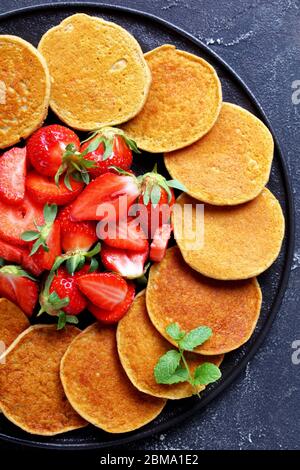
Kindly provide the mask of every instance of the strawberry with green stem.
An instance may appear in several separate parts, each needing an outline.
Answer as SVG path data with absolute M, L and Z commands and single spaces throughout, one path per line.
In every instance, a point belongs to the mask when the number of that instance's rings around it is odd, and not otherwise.
M 178 350 L 173 349 L 161 356 L 154 369 L 154 376 L 157 383 L 170 385 L 182 382 L 189 382 L 194 390 L 195 394 L 199 395 L 197 387 L 201 385 L 207 385 L 216 381 L 222 376 L 219 368 L 215 364 L 207 362 L 197 366 L 192 374 L 185 356 L 185 352 L 191 352 L 210 338 L 212 331 L 208 326 L 201 326 L 196 328 L 187 333 L 181 329 L 177 323 L 172 323 L 166 327 L 167 334 L 177 343 Z
M 85 158 L 95 163 L 94 167 L 90 168 L 89 172 L 92 178 L 95 178 L 100 175 L 109 171 L 112 164 L 125 170 L 129 170 L 132 164 L 132 152 L 140 153 L 134 141 L 126 136 L 126 134 L 121 129 L 110 127 L 105 127 L 92 133 L 89 138 L 82 142 L 81 151 Z
M 22 240 L 31 243 L 31 249 L 30 256 L 32 256 L 35 262 L 43 269 L 51 270 L 53 264 L 56 258 L 61 254 L 60 237 L 60 223 L 56 220 L 57 210 L 57 206 L 54 204 L 50 205 L 46 204 L 43 209 L 44 223 L 42 226 L 35 223 L 36 230 L 25 231 L 21 236 Z

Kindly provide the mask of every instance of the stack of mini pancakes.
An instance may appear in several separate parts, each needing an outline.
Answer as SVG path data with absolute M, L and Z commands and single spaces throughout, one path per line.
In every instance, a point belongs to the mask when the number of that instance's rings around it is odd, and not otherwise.
M 88 131 L 104 126 L 120 125 L 142 150 L 155 154 L 163 153 L 165 164 L 171 176 L 184 184 L 187 192 L 179 196 L 173 215 L 174 236 L 178 246 L 169 248 L 163 262 L 151 266 L 147 290 L 138 294 L 130 310 L 115 329 L 93 324 L 83 331 L 71 326 L 60 332 L 52 325 L 31 325 L 21 311 L 4 299 L 0 300 L 0 336 L 9 347 L 0 358 L 0 406 L 6 417 L 27 432 L 44 435 L 51 435 L 86 426 L 88 422 L 109 432 L 118 433 L 134 430 L 154 419 L 164 407 L 167 399 L 177 399 L 192 396 L 193 390 L 189 384 L 162 385 L 155 382 L 153 370 L 159 358 L 172 347 L 172 340 L 166 333 L 166 325 L 176 321 L 185 332 L 201 325 L 212 327 L 213 336 L 187 357 L 192 370 L 204 360 L 220 364 L 224 354 L 241 346 L 250 338 L 259 317 L 262 297 L 259 285 L 255 277 L 267 269 L 278 256 L 284 233 L 284 218 L 278 201 L 265 186 L 268 181 L 273 155 L 273 139 L 265 125 L 251 113 L 234 104 L 222 102 L 221 84 L 215 71 L 205 60 L 166 44 L 144 55 L 135 39 L 121 27 L 98 18 L 77 14 L 66 19 L 43 36 L 37 50 L 20 38 L 0 35 L 0 148 L 5 148 L 28 136 L 43 123 L 49 105 L 60 119 L 72 128 Z M 195 236 L 197 204 L 204 204 L 204 231 L 202 243 L 195 246 L 185 234 L 181 208 L 187 205 L 191 208 L 190 228 Z

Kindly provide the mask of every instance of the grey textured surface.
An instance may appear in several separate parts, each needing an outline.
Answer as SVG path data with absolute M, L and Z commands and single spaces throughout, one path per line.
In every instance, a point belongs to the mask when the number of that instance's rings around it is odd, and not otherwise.
M 292 103 L 292 82 L 300 79 L 300 2 L 291 0 L 229 0 L 225 1 L 215 0 L 180 0 L 124 1 L 119 0 L 117 4 L 151 12 L 176 24 L 207 44 L 232 66 L 246 83 L 258 99 L 270 120 L 278 137 L 291 173 L 293 181 L 297 220 L 300 213 L 300 202 L 296 194 L 300 192 L 298 153 L 300 138 L 297 127 L 300 123 L 300 106 Z M 292 342 L 300 339 L 300 317 L 297 312 L 300 299 L 300 237 L 298 237 L 289 287 L 279 314 L 267 339 L 258 353 L 235 383 L 201 415 L 162 435 L 128 446 L 134 449 L 299 449 L 300 423 L 300 365 L 292 365 Z M 16 8 L 42 3 L 41 1 L 1 0 L 0 13 Z M 105 1 L 112 4 L 117 2 Z

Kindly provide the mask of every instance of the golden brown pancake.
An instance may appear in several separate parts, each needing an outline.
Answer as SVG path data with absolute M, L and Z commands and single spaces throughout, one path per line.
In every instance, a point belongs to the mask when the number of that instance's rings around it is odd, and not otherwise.
M 4 148 L 12 145 L 27 137 L 34 131 L 41 126 L 47 114 L 50 94 L 50 78 L 46 62 L 40 53 L 30 44 L 19 37 L 7 35 L 0 35 L 0 148 Z
M 122 126 L 125 132 L 136 141 L 141 149 L 151 152 L 167 152 L 184 147 L 198 140 L 210 130 L 216 121 L 221 107 L 222 97 L 221 84 L 213 67 L 203 59 L 184 51 L 178 50 L 173 45 L 164 45 L 144 54 L 152 74 L 152 82 L 147 100 L 143 109 L 134 119 Z
M 138 391 L 131 383 L 125 373 L 119 361 L 115 333 L 115 329 L 101 326 L 95 323 L 82 332 L 72 343 L 65 354 L 61 363 L 61 379 L 67 396 L 74 409 L 85 419 L 94 425 L 110 433 L 122 433 L 137 429 L 153 420 L 162 410 L 165 405 L 165 400 L 149 396 Z
M 43 54 L 47 61 L 51 75 L 52 83 L 50 106 L 60 119 L 70 126 L 82 130 L 92 130 L 105 126 L 115 125 L 126 121 L 133 117 L 142 109 L 148 93 L 151 81 L 151 74 L 139 45 L 133 36 L 117 24 L 83 14 L 76 14 L 65 19 L 62 23 L 46 32 L 39 43 L 39 51 Z
M 228 280 L 247 279 L 258 275 L 270 267 L 279 254 L 284 234 L 284 217 L 279 203 L 272 193 L 266 188 L 254 200 L 240 205 L 228 207 L 221 207 L 209 205 L 204 205 L 204 243 L 191 244 L 194 235 L 200 232 L 194 229 L 196 222 L 196 201 L 188 196 L 183 194 L 177 199 L 178 207 L 175 208 L 173 221 L 174 225 L 174 235 L 183 256 L 187 264 L 204 275 L 215 279 Z M 186 204 L 192 204 L 192 211 L 193 225 L 191 232 L 183 230 L 183 226 L 186 215 L 180 217 L 180 209 Z
M 262 191 L 269 178 L 274 148 L 273 138 L 267 127 L 256 117 L 245 109 L 230 103 L 223 103 L 221 110 L 216 123 L 207 135 L 187 148 L 165 154 L 164 159 L 167 168 L 172 177 L 184 184 L 187 189 L 188 194 L 201 201 L 216 205 L 233 205 L 242 203 L 253 199 Z
M 119 322 L 117 330 L 117 341 L 119 356 L 123 367 L 133 385 L 142 392 L 159 397 L 171 399 L 178 399 L 188 397 L 196 392 L 188 382 L 171 385 L 158 384 L 154 377 L 154 369 L 160 357 L 172 348 L 171 344 L 163 338 L 150 321 L 146 308 L 145 291 L 142 291 L 135 299 L 129 311 L 123 319 Z M 188 353 L 185 355 L 192 373 L 198 365 L 208 361 L 208 358 L 198 354 Z M 219 366 L 223 359 L 222 355 L 218 356 L 210 356 L 209 361 Z M 206 386 L 200 386 L 196 388 L 198 392 L 203 390 Z
M 177 246 L 168 249 L 165 257 L 161 263 L 155 264 L 151 267 L 146 294 L 147 309 L 151 320 L 156 329 L 169 341 L 175 344 L 166 332 L 166 328 L 169 324 L 174 322 L 179 324 L 182 330 L 187 332 L 200 326 L 209 326 L 212 330 L 212 337 L 202 345 L 195 349 L 196 354 L 213 355 L 225 353 L 239 347 L 249 339 L 255 327 L 259 316 L 262 298 L 260 288 L 255 278 L 242 281 L 217 281 L 205 277 L 193 270 L 184 261 Z
M 67 347 L 79 332 L 77 328 L 68 325 L 64 330 L 58 331 L 55 325 L 35 325 L 24 331 L 11 345 L 1 358 L 0 371 L 0 405 L 3 413 L 14 424 L 31 434 L 46 435 L 54 435 L 85 426 L 86 422 L 76 413 L 70 405 L 64 393 L 60 380 L 59 373 L 60 361 Z
M 8 300 L 4 298 L 0 298 L 0 355 L 4 352 L 4 348 L 8 348 L 13 341 L 25 330 L 30 326 L 29 320 L 20 308 Z

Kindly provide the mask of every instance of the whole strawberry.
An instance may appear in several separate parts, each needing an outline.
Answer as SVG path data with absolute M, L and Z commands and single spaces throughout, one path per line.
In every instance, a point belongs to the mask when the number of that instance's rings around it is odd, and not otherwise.
M 83 157 L 95 163 L 95 166 L 88 170 L 92 178 L 94 178 L 109 171 L 111 166 L 115 166 L 124 170 L 129 170 L 132 164 L 132 151 L 139 153 L 137 148 L 135 142 L 128 138 L 122 130 L 115 128 L 106 127 L 94 133 L 89 140 L 84 142 L 81 147 L 81 152 L 86 155 Z M 92 151 L 88 150 L 92 147 Z

